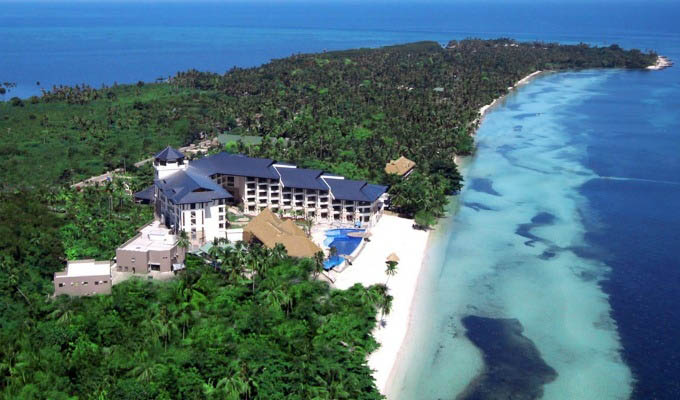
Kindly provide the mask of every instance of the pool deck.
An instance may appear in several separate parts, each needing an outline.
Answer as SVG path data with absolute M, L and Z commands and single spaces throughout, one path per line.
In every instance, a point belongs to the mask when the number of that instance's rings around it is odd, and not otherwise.
M 389 279 L 388 286 L 393 299 L 391 314 L 385 316 L 386 327 L 374 329 L 373 335 L 382 346 L 368 357 L 368 366 L 374 370 L 374 375 L 378 389 L 383 393 L 389 376 L 398 359 L 399 351 L 406 335 L 410 320 L 411 305 L 415 296 L 421 269 L 426 254 L 429 232 L 413 229 L 413 220 L 384 214 L 380 221 L 370 230 L 373 235 L 351 266 L 347 266 L 342 272 L 330 271 L 329 275 L 334 281 L 333 286 L 340 289 L 346 289 L 358 282 L 366 286 L 386 282 L 388 277 L 385 273 L 387 256 L 394 251 L 400 259 L 397 269 L 397 274 Z

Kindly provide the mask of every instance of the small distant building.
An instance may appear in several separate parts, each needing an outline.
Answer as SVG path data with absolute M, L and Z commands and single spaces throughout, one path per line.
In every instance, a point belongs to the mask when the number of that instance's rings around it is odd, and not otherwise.
M 269 248 L 273 248 L 278 244 L 282 244 L 286 249 L 289 256 L 296 257 L 312 257 L 318 252 L 323 250 L 308 238 L 304 231 L 297 226 L 292 220 L 287 220 L 283 221 L 274 214 L 269 208 L 263 210 L 245 226 L 243 234 L 244 241 L 260 243 Z
M 173 234 L 171 230 L 164 227 L 159 221 L 155 221 L 143 227 L 137 235 L 121 246 L 116 251 L 116 257 L 117 271 L 144 274 L 151 271 L 166 272 L 176 271 L 184 268 L 184 262 L 186 251 L 187 250 L 178 246 L 178 237 Z
M 403 156 L 402 156 L 395 160 L 391 160 L 386 165 L 384 170 L 388 174 L 398 175 L 404 178 L 411 174 L 417 164 Z
M 65 270 L 54 274 L 54 295 L 57 296 L 64 294 L 72 296 L 82 296 L 100 294 L 110 294 L 112 286 L 111 269 L 111 265 L 110 261 L 96 261 L 93 259 L 85 259 L 83 260 L 72 260 L 67 262 L 67 266 Z

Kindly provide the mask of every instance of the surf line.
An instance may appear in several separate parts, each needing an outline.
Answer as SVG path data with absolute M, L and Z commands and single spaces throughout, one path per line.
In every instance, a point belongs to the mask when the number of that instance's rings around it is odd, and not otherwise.
M 680 182 L 672 181 L 658 180 L 646 179 L 642 178 L 620 177 L 603 176 L 598 176 L 593 179 L 613 180 L 622 181 L 632 181 L 643 182 L 663 184 L 676 185 L 680 185 Z

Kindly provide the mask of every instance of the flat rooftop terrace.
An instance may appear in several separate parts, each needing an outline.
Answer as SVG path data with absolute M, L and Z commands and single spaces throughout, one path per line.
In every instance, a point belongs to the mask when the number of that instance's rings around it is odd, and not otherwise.
M 65 271 L 55 273 L 55 278 L 65 278 L 87 276 L 97 276 L 110 275 L 111 263 L 108 261 L 96 261 L 93 259 L 86 259 L 84 260 L 72 260 L 67 262 L 67 267 Z
M 159 221 L 155 221 L 141 229 L 139 234 L 120 248 L 121 250 L 136 251 L 162 251 L 171 249 L 177 244 L 177 238 L 169 229 L 162 226 Z

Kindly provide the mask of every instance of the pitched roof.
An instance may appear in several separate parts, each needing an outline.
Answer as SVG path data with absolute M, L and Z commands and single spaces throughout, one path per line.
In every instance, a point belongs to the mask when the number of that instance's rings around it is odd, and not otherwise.
M 289 220 L 283 221 L 279 218 L 270 210 L 266 208 L 257 216 L 250 221 L 244 228 L 244 233 L 248 233 L 252 235 L 269 248 L 273 248 L 278 243 L 282 244 L 286 249 L 289 255 L 293 257 L 313 257 L 317 252 L 322 251 L 315 243 L 310 240 L 302 230 L 293 221 Z
M 403 156 L 402 156 L 395 160 L 390 160 L 390 162 L 386 164 L 385 169 L 386 174 L 394 174 L 402 176 L 406 174 L 410 171 L 415 167 L 416 163 L 410 160 Z
M 204 202 L 209 202 L 216 199 L 226 199 L 234 197 L 230 193 L 197 170 L 190 165 L 186 170 L 178 171 L 166 178 L 156 180 L 155 183 L 168 199 L 175 204 L 182 204 Z
M 273 166 L 274 161 L 270 159 L 254 158 L 238 154 L 231 154 L 224 152 L 205 157 L 191 162 L 192 166 L 201 171 L 206 175 L 210 176 L 218 173 L 228 175 L 245 176 L 274 179 L 278 179 L 279 176 Z
M 386 260 L 388 262 L 394 262 L 398 263 L 400 260 L 398 256 L 394 252 L 389 255 L 388 256 Z
M 332 195 L 336 199 L 341 200 L 356 201 L 373 202 L 388 190 L 386 186 L 371 184 L 364 181 L 360 181 L 345 179 L 324 178 L 324 181 L 330 186 Z
M 157 154 L 153 157 L 157 160 L 166 161 L 175 161 L 184 158 L 184 154 L 178 150 L 171 147 L 172 146 L 167 146 L 166 148 Z
M 133 196 L 136 200 L 144 200 L 149 201 L 153 200 L 154 196 L 155 187 L 156 186 L 152 185 L 140 191 L 134 193 Z
M 326 191 L 329 189 L 319 177 L 324 172 L 320 170 L 296 168 L 278 167 L 276 169 L 281 177 L 282 182 L 284 187 L 288 187 Z

